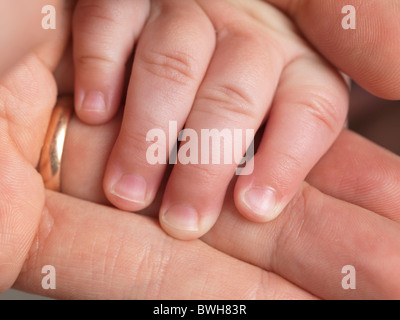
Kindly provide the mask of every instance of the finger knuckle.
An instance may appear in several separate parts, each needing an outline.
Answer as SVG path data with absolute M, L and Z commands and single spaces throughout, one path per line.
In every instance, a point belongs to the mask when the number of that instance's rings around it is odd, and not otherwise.
M 144 151 L 146 147 L 146 142 L 147 132 L 141 130 L 135 131 L 137 130 L 125 130 L 121 133 L 120 138 L 122 143 L 128 148 L 133 147 L 138 151 Z
M 98 68 L 101 66 L 101 68 L 111 68 L 118 64 L 113 58 L 108 56 L 103 52 L 103 54 L 99 54 L 93 53 L 83 54 L 76 57 L 75 62 L 82 68 L 88 67 L 91 68 L 95 66 Z
M 163 126 L 159 124 L 156 120 L 150 119 L 145 120 L 138 120 L 138 123 L 142 123 L 140 128 L 132 129 L 131 127 L 127 127 L 122 130 L 118 139 L 118 144 L 120 152 L 124 153 L 128 152 L 131 156 L 133 161 L 137 161 L 144 166 L 151 166 L 147 160 L 146 156 L 150 146 L 155 144 L 162 149 L 168 150 L 168 147 L 166 139 L 158 138 L 155 140 L 149 140 L 149 133 L 154 129 L 159 129 L 163 131 L 163 132 L 167 132 Z M 168 160 L 164 159 L 166 161 Z
M 254 300 L 266 299 L 265 298 L 267 293 L 269 299 L 279 299 L 276 290 L 269 290 L 274 287 L 273 286 L 271 282 L 273 281 L 270 273 L 268 272 L 264 272 L 264 271 L 260 269 L 258 275 L 258 281 L 255 281 L 255 286 L 254 284 L 253 290 L 249 291 L 245 299 Z
M 92 25 L 92 22 L 95 22 L 95 25 L 102 26 L 112 24 L 119 24 L 118 10 L 105 10 L 108 6 L 102 1 L 79 1 L 76 9 L 74 13 L 74 21 L 79 23 L 83 23 L 85 25 Z
M 306 112 L 312 117 L 312 121 L 318 125 L 321 125 L 329 130 L 332 134 L 336 135 L 344 124 L 345 118 L 345 114 L 342 110 L 346 109 L 336 103 L 331 99 L 321 94 L 314 93 L 309 97 L 307 102 L 300 102 Z
M 209 113 L 215 116 L 230 120 L 235 122 L 239 122 L 251 120 L 252 121 L 256 120 L 259 116 L 257 111 L 256 104 L 247 92 L 242 88 L 232 85 L 223 84 L 225 85 L 214 86 L 206 89 L 203 89 L 197 100 L 201 105 L 201 111 L 204 112 Z
M 143 247 L 142 251 L 138 255 L 136 271 L 136 279 L 146 279 L 149 281 L 139 281 L 142 285 L 139 289 L 141 298 L 150 298 L 155 299 L 163 297 L 165 287 L 168 287 L 168 274 L 171 262 L 171 258 L 174 254 L 171 245 L 166 241 L 161 247 L 157 247 L 151 244 L 150 243 Z M 137 287 L 131 296 L 138 296 Z
M 192 83 L 196 78 L 196 61 L 192 56 L 187 53 L 176 51 L 178 52 L 158 52 L 146 50 L 139 55 L 138 64 L 151 74 L 159 78 L 168 80 L 181 85 L 186 85 Z
M 195 176 L 197 180 L 196 179 L 196 184 L 199 186 L 206 186 L 210 184 L 210 181 L 220 181 L 225 178 L 221 175 L 221 173 L 223 164 L 192 164 L 194 165 L 189 165 L 185 167 L 187 170 L 187 176 L 189 177 Z

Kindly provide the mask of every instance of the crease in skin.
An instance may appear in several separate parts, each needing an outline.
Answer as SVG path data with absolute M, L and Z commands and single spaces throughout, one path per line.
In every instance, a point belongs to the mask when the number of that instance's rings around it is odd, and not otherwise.
M 37 232 L 33 241 L 30 249 L 27 255 L 25 262 L 21 271 L 21 273 L 25 273 L 29 271 L 31 267 L 37 264 L 37 260 L 43 246 L 46 242 L 53 230 L 55 221 L 50 212 L 46 204 L 45 203 L 42 213 L 39 225 L 37 229 Z
M 1 233 L 2 251 L 3 257 L 6 251 L 9 251 L 9 259 L 14 267 L 2 273 L 3 286 L 7 284 L 11 285 L 14 281 L 23 265 L 26 255 L 30 249 L 39 220 L 38 216 L 42 209 L 42 205 L 44 202 L 44 196 L 41 190 L 42 180 L 38 173 L 31 166 L 27 161 L 18 155 L 14 155 L 15 158 L 12 164 L 4 164 L 3 169 L 13 171 L 7 175 L 9 179 L 3 179 L 0 190 L 6 188 L 6 190 L 2 190 L 1 205 L 1 219 L 3 222 L 3 228 L 10 228 L 5 232 Z M 35 190 L 28 195 L 24 193 L 31 189 Z M 8 152 L 8 158 L 13 156 Z
M 61 204 L 67 197 L 47 192 L 48 211 L 54 210 L 55 216 L 42 225 L 43 231 L 41 247 L 37 253 L 33 253 L 28 264 L 28 270 L 20 275 L 15 287 L 34 293 L 51 296 L 55 298 L 103 298 L 102 290 L 109 288 L 108 297 L 128 299 L 133 298 L 171 298 L 169 290 L 173 285 L 183 289 L 182 277 L 192 279 L 195 290 L 186 285 L 186 293 L 172 293 L 172 297 L 199 297 L 204 298 L 212 296 L 218 298 L 228 295 L 234 297 L 253 298 L 256 293 L 258 298 L 277 299 L 282 295 L 297 299 L 307 299 L 311 296 L 275 274 L 267 274 L 259 290 L 254 290 L 260 274 L 255 267 L 244 263 L 238 265 L 236 259 L 223 254 L 224 263 L 215 265 L 211 263 L 219 252 L 199 240 L 184 242 L 169 238 L 165 235 L 156 221 L 147 217 L 132 216 L 131 214 L 109 209 L 93 204 L 71 199 L 72 203 Z M 40 284 L 43 276 L 39 269 L 45 264 L 54 265 L 57 271 L 57 290 L 42 290 Z M 247 284 L 238 288 L 230 277 L 225 277 L 224 265 L 229 265 L 239 272 L 239 278 L 248 277 Z M 213 283 L 215 275 L 220 273 L 226 286 L 223 291 L 207 283 L 208 279 Z M 85 226 L 100 237 L 95 244 L 75 227 L 79 226 L 80 231 Z M 199 272 L 194 279 L 185 267 L 192 264 L 196 265 Z M 64 236 L 67 241 L 67 253 L 56 248 Z M 160 283 L 153 283 L 151 279 L 159 279 L 158 274 L 161 269 L 165 275 Z M 103 254 L 113 253 L 116 243 L 119 249 L 118 256 L 107 257 Z M 165 260 L 163 248 L 166 239 L 169 253 Z M 86 247 L 86 242 L 91 243 L 90 252 L 80 250 Z M 138 224 L 142 225 L 141 231 L 133 232 Z M 135 252 L 142 256 L 142 262 L 138 261 Z M 106 234 L 102 233 L 103 228 L 111 228 Z M 127 221 L 117 222 L 117 216 Z M 75 288 L 75 292 L 67 291 L 71 286 Z M 118 233 L 111 232 L 116 228 L 120 228 Z M 72 274 L 76 274 L 72 280 L 68 280 Z M 125 226 L 121 232 L 121 223 Z M 144 238 L 140 233 L 148 234 Z M 140 273 L 137 266 L 142 266 Z M 182 250 L 187 252 L 182 256 Z M 117 240 L 124 240 L 123 244 Z M 77 205 L 80 210 L 74 209 Z M 125 223 L 136 221 L 132 224 Z M 271 290 L 271 286 L 277 289 Z
M 2 79 L 2 102 L 6 112 L 6 117 L 3 121 L 2 130 L 5 126 L 9 133 L 2 138 L 3 146 L 6 150 L 2 164 L 2 171 L 6 173 L 2 180 L 1 188 L 7 196 L 2 200 L 9 201 L 8 205 L 2 204 L 2 215 L 4 214 L 5 223 L 4 227 L 9 227 L 9 234 L 2 233 L 3 250 L 12 250 L 10 257 L 11 264 L 2 264 L 10 269 L 1 273 L 2 286 L 8 286 L 12 284 L 23 266 L 27 255 L 35 238 L 36 229 L 39 224 L 39 217 L 43 209 L 44 201 L 43 184 L 40 176 L 35 169 L 40 152 L 41 134 L 45 134 L 46 113 L 47 107 L 52 106 L 52 97 L 55 102 L 55 86 L 52 82 L 51 72 L 47 68 L 43 61 L 33 54 L 29 54 L 11 69 Z M 47 90 L 38 90 L 41 85 L 45 85 Z M 11 91 L 4 90 L 8 86 Z M 56 55 L 58 51 L 50 53 Z
M 378 293 L 383 296 L 397 294 L 399 285 L 395 283 L 390 288 L 383 288 L 370 276 L 380 268 L 378 261 L 367 263 L 364 270 L 364 259 L 369 256 L 374 257 L 378 255 L 382 258 L 391 262 L 384 268 L 388 271 L 397 264 L 397 259 L 389 259 L 387 245 L 385 236 L 379 232 L 371 239 L 370 230 L 377 227 L 382 231 L 389 226 L 389 221 L 367 210 L 323 194 L 312 186 L 305 183 L 302 189 L 277 220 L 269 224 L 256 226 L 245 220 L 237 214 L 229 218 L 230 213 L 225 211 L 221 215 L 219 223 L 215 226 L 213 232 L 202 237 L 209 245 L 216 245 L 218 249 L 245 261 L 276 273 L 317 296 L 329 299 L 338 297 L 338 293 L 341 289 L 340 285 L 341 267 L 347 263 L 357 266 L 359 280 L 357 285 L 365 291 L 349 293 L 348 297 L 363 297 L 372 297 Z M 247 233 L 246 245 L 250 246 L 262 243 L 267 244 L 262 252 L 244 250 L 242 238 Z M 314 273 L 312 277 L 316 279 L 324 275 L 330 279 L 325 286 L 318 286 L 316 282 L 309 284 L 303 282 L 310 278 L 310 272 Z M 354 229 L 354 233 L 341 231 L 339 220 L 352 225 L 360 225 L 360 221 L 364 227 L 359 230 Z M 318 244 L 321 240 L 317 239 L 325 239 L 333 252 L 331 256 Z M 232 235 L 220 236 L 222 229 L 227 230 L 238 229 L 233 238 Z M 398 228 L 397 224 L 390 224 L 390 236 L 393 237 Z M 386 277 L 383 270 L 379 281 L 385 281 Z M 315 267 L 319 258 L 323 263 L 319 266 L 320 270 Z M 309 274 L 306 278 L 299 276 L 302 271 Z M 336 280 L 340 290 L 334 290 Z M 303 256 L 299 259 L 298 252 L 304 252 Z M 399 242 L 395 241 L 392 247 L 398 246 Z M 337 224 L 333 223 L 335 219 L 339 219 Z M 317 253 L 310 254 L 315 248 Z M 292 257 L 294 261 L 289 262 Z
M 296 235 L 298 241 L 299 239 L 302 235 L 304 235 L 303 231 L 299 232 L 297 228 L 297 232 L 292 232 L 289 225 L 286 226 L 287 229 L 286 232 L 287 236 L 292 235 Z M 304 202 L 302 207 L 301 202 L 301 198 L 298 202 L 297 200 L 297 205 L 301 213 L 301 208 L 303 207 L 305 206 Z M 295 214 L 291 215 L 287 214 L 289 220 L 290 216 L 294 216 L 298 219 L 300 219 L 299 215 Z M 229 229 L 229 224 L 225 224 L 223 219 L 221 223 L 222 223 L 224 227 Z M 282 233 L 277 232 L 277 229 L 275 229 L 275 237 L 277 238 Z M 264 243 L 274 243 L 274 241 L 264 241 Z M 281 241 L 281 245 L 283 240 L 284 243 L 284 237 L 282 237 Z M 244 230 L 243 226 L 241 226 L 240 230 Z M 304 221 L 303 223 L 302 230 L 304 230 Z M 286 209 L 290 211 L 287 212 L 290 212 L 291 208 Z M 221 240 L 221 237 L 216 238 L 220 240 Z M 309 206 L 312 202 L 308 202 Z M 251 234 L 255 234 L 254 230 Z M 215 232 L 219 231 L 216 228 Z M 258 237 L 260 237 L 260 234 L 258 234 Z M 228 240 L 229 242 L 229 238 L 225 238 Z M 275 266 L 276 269 L 279 266 Z M 305 209 L 303 208 L 303 212 Z M 240 240 L 240 236 L 238 239 Z M 238 213 L 235 214 L 238 215 Z M 281 222 L 282 224 L 282 219 Z M 251 260 L 250 263 L 252 262 Z
M 297 237 L 299 234 L 301 233 L 297 233 Z

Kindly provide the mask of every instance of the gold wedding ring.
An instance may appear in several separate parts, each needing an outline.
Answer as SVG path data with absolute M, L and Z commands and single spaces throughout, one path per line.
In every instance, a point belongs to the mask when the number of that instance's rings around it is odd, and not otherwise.
M 42 149 L 39 164 L 39 170 L 44 182 L 45 188 L 55 191 L 60 191 L 61 183 L 61 163 L 67 129 L 73 110 L 73 102 L 72 97 L 65 96 L 58 99 L 52 113 Z

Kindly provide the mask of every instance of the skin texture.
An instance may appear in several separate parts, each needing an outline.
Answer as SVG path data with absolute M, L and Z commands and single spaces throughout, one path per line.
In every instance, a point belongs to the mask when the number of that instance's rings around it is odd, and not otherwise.
M 398 58 L 400 54 L 400 45 L 398 39 L 400 28 L 398 17 L 400 13 L 400 3 L 395 0 L 382 1 L 374 0 L 366 2 L 361 0 L 340 1 L 332 0 L 325 1 L 323 6 L 319 0 L 267 0 L 267 2 L 277 6 L 290 16 L 305 36 L 326 58 L 367 90 L 375 95 L 385 99 L 400 100 L 400 89 L 398 85 L 400 81 L 400 64 Z M 347 31 L 341 29 L 341 21 L 345 14 L 340 13 L 344 5 L 353 5 L 356 10 L 356 29 Z
M 57 193 L 46 192 L 35 169 L 46 124 L 56 97 L 55 81 L 48 67 L 57 64 L 58 57 L 64 49 L 62 45 L 58 50 L 48 50 L 52 55 L 30 55 L 20 63 L 7 75 L 3 74 L 0 87 L 1 108 L 0 225 L 0 291 L 6 290 L 19 275 L 14 287 L 28 291 L 66 299 L 79 298 L 191 297 L 196 298 L 312 298 L 309 293 L 326 298 L 399 298 L 398 270 L 399 234 L 398 226 L 400 158 L 345 130 L 311 174 L 308 181 L 285 211 L 274 223 L 262 225 L 245 221 L 233 208 L 232 199 L 227 199 L 221 217 L 221 221 L 203 241 L 181 242 L 167 237 L 155 219 L 132 214 Z M 68 140 L 76 142 L 68 147 L 75 161 L 67 161 L 72 167 L 67 175 L 77 180 L 69 185 L 71 190 L 83 189 L 86 183 L 87 197 L 93 197 L 93 202 L 105 196 L 92 191 L 88 186 L 99 186 L 93 176 L 101 180 L 106 146 L 96 130 L 118 130 L 119 123 L 114 121 L 112 128 L 77 126 L 75 132 L 78 136 L 86 130 L 89 143 L 79 146 L 71 125 Z M 341 266 L 352 263 L 357 269 L 357 290 L 344 291 L 341 287 Z M 41 268 L 49 263 L 57 269 L 57 290 L 43 292 Z M 72 172 L 83 172 L 82 163 L 89 166 L 83 171 L 94 176 L 77 175 Z M 88 145 L 92 146 L 91 152 L 84 153 Z M 84 161 L 78 161 L 76 154 L 82 155 Z
M 119 125 L 118 120 L 102 127 L 87 127 L 76 119 L 71 124 L 67 140 L 62 191 L 73 197 L 52 193 L 47 194 L 47 207 L 36 240 L 16 285 L 17 288 L 58 298 L 106 298 L 125 299 L 136 298 L 155 299 L 159 298 L 274 299 L 307 299 L 317 297 L 327 299 L 374 299 L 383 298 L 396 299 L 400 292 L 398 272 L 399 259 L 397 253 L 400 247 L 398 218 L 392 213 L 398 212 L 400 158 L 349 131 L 343 131 L 334 145 L 313 171 L 302 188 L 281 216 L 269 224 L 258 224 L 247 221 L 237 212 L 232 200 L 232 187 L 228 192 L 220 218 L 214 228 L 200 240 L 181 242 L 165 235 L 156 219 L 157 207 L 139 215 L 93 204 L 104 201 L 104 195 L 98 187 L 102 175 L 94 175 L 95 169 L 100 174 L 107 153 L 112 147 L 112 139 L 102 139 L 106 131 L 110 137 Z M 46 291 L 40 288 L 40 269 L 45 261 L 57 268 L 57 290 Z M 341 286 L 343 265 L 354 265 L 357 272 L 357 290 L 343 290 Z M 372 166 L 376 175 L 366 175 Z M 82 139 L 91 146 L 89 151 Z M 78 152 L 81 156 L 79 161 L 75 156 Z
M 7 48 L 7 50 L 2 50 L 2 59 L 0 73 L 2 75 L 12 66 L 17 62 L 36 45 L 45 39 L 45 33 L 41 27 L 40 29 L 42 15 L 41 14 L 41 8 L 46 4 L 45 1 L 28 2 L 27 1 L 3 1 L 0 5 L 0 12 L 4 13 L 1 20 L 0 25 L 0 30 L 8 30 L 11 32 L 1 32 L 0 39 L 0 44 L 1 48 Z M 20 40 L 27 30 L 30 30 L 30 36 L 28 40 L 23 43 Z M 32 29 L 29 27 L 36 24 L 39 27 Z M 18 17 L 18 23 L 15 23 L 15 17 Z
M 249 220 L 260 222 L 270 221 L 277 217 L 295 194 L 307 174 L 329 147 L 342 129 L 348 109 L 348 88 L 342 76 L 312 50 L 289 19 L 275 8 L 256 1 L 197 0 L 123 1 L 105 1 L 82 0 L 77 3 L 74 20 L 75 101 L 77 114 L 85 123 L 98 124 L 108 120 L 116 113 L 121 103 L 125 66 L 135 45 L 135 54 L 127 90 L 122 125 L 106 167 L 103 184 L 107 199 L 120 209 L 131 211 L 142 210 L 152 203 L 164 175 L 167 160 L 179 132 L 183 127 L 198 136 L 199 146 L 206 142 L 201 133 L 205 130 L 229 130 L 256 131 L 269 120 L 254 161 L 254 171 L 249 175 L 239 176 L 234 195 L 237 208 Z M 168 181 L 159 214 L 161 224 L 167 233 L 179 239 L 189 240 L 203 236 L 214 224 L 220 211 L 228 185 L 237 168 L 237 161 L 226 165 L 227 159 L 221 156 L 219 164 L 204 163 L 203 151 L 191 149 L 190 154 L 198 163 L 176 163 Z M 235 145 L 230 149 L 239 150 L 239 159 L 247 150 L 253 137 L 245 141 L 234 139 Z M 163 163 L 150 163 L 148 152 L 157 143 Z M 147 134 L 155 129 L 162 130 L 166 138 L 152 138 Z M 189 146 L 193 142 L 186 138 L 180 145 L 180 152 Z M 176 122 L 177 132 L 170 131 L 170 121 Z
M 40 40 L 47 37 L 42 34 L 43 30 L 38 20 L 37 28 L 32 28 L 33 37 L 27 41 L 17 38 L 25 49 L 20 51 L 14 48 L 15 54 L 14 58 L 25 57 L 11 68 L 6 64 L 11 62 L 6 56 L 5 61 L 1 61 L 1 66 L 6 65 L 8 72 L 1 75 L 0 94 L 0 177 L 0 292 L 12 286 L 20 271 L 35 237 L 45 202 L 45 192 L 41 177 L 36 170 L 36 166 L 39 156 L 49 118 L 56 99 L 57 92 L 56 83 L 51 72 L 57 65 L 63 54 L 69 33 L 71 10 L 60 2 L 53 2 L 59 12 L 58 21 L 58 29 L 48 35 L 48 42 Z M 40 2 L 33 6 L 34 11 L 41 12 L 41 7 L 36 7 Z M 18 26 L 10 24 L 10 31 L 15 27 L 18 31 Z M 18 24 L 18 20 L 13 23 Z

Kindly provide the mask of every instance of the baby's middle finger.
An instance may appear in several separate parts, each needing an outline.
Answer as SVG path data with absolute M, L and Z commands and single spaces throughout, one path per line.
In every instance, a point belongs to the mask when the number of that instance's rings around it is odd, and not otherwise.
M 200 2 L 214 25 L 217 33 L 216 50 L 198 93 L 181 138 L 183 144 L 178 153 L 178 160 L 169 179 L 160 211 L 161 224 L 169 234 L 182 239 L 191 239 L 201 236 L 210 229 L 215 222 L 221 209 L 226 189 L 239 163 L 263 121 L 270 105 L 277 85 L 284 61 L 274 38 L 249 16 L 225 1 Z

